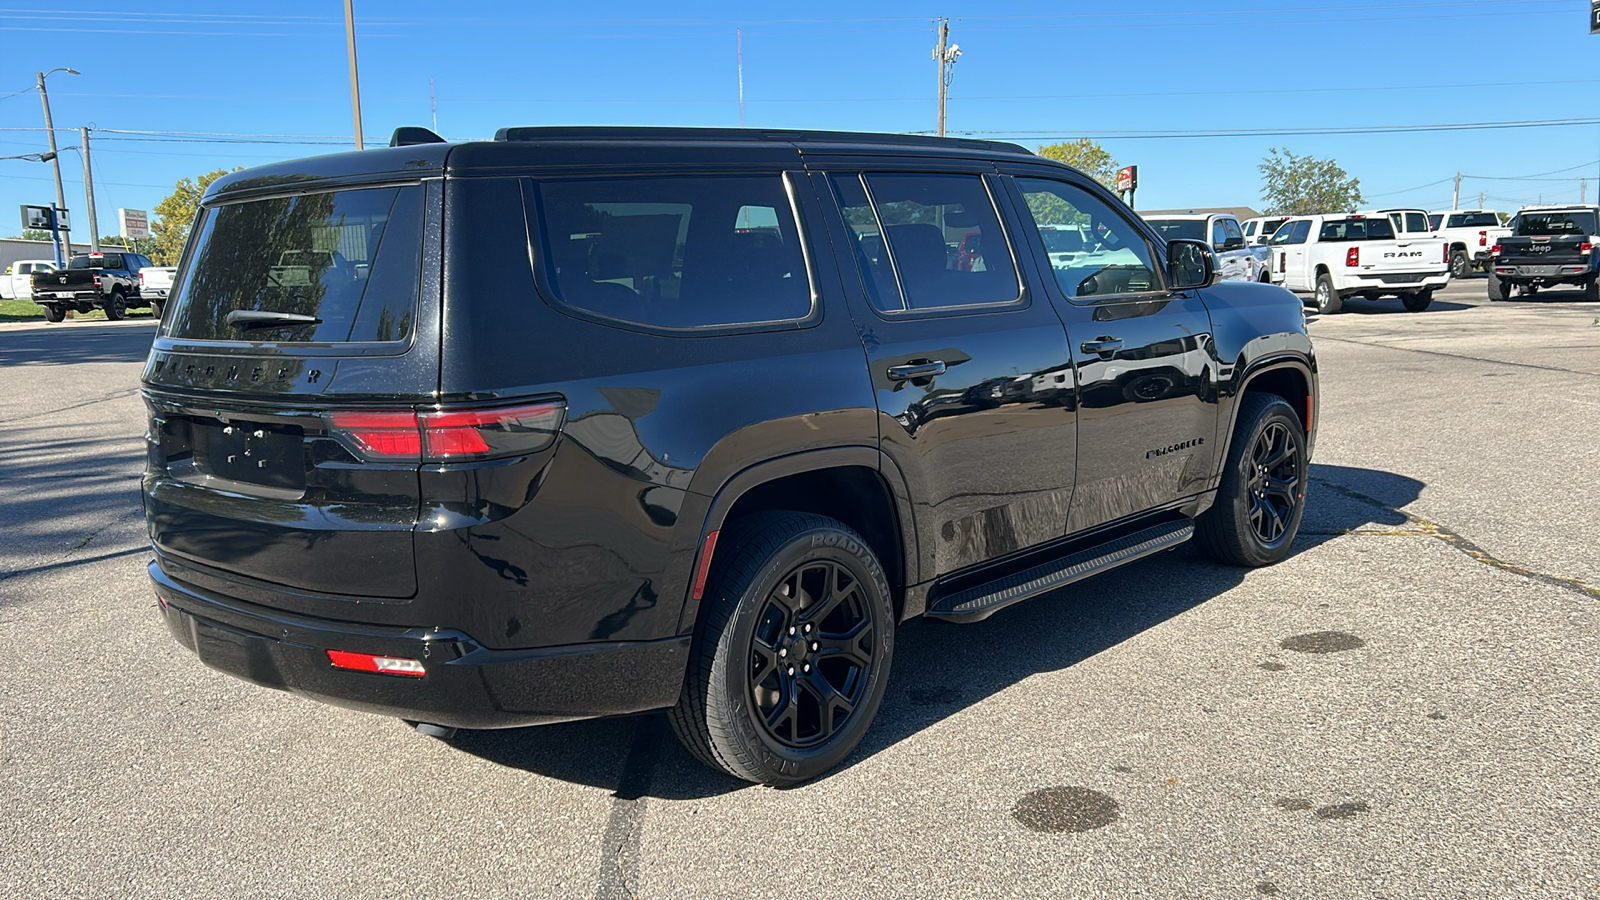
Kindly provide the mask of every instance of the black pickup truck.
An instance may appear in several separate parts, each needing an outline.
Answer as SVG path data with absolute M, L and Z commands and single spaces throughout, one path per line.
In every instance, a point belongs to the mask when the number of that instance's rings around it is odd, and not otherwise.
M 48 322 L 61 322 L 69 309 L 85 314 L 97 307 L 103 308 L 108 319 L 117 320 L 125 318 L 127 309 L 150 307 L 150 301 L 141 298 L 138 274 L 139 269 L 153 265 L 149 259 L 137 253 L 121 252 L 83 254 L 72 257 L 66 267 L 33 273 L 32 280 L 33 300 L 43 308 Z
M 1600 207 L 1578 205 L 1523 208 L 1509 224 L 1511 234 L 1500 239 L 1491 249 L 1491 260 L 1488 273 L 1488 298 L 1492 301 L 1507 300 L 1517 288 L 1528 297 L 1543 287 L 1558 285 L 1580 285 L 1589 301 L 1600 301 L 1600 255 L 1594 251 L 1600 240 Z

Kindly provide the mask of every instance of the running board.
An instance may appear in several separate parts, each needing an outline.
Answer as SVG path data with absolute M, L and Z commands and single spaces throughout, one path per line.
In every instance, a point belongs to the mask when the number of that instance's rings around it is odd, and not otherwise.
M 937 599 L 925 615 L 930 618 L 959 623 L 979 621 L 1012 604 L 1048 592 L 1190 540 L 1194 533 L 1194 520 L 1185 519 L 1159 525 L 1079 551 L 997 580 L 983 584 Z

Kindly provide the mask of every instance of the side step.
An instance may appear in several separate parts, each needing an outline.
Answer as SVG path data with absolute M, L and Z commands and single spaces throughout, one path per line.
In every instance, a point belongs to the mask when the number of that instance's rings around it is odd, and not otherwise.
M 1186 519 L 1161 524 L 1042 564 L 1026 570 L 937 599 L 926 613 L 927 617 L 958 623 L 966 623 L 979 621 L 1010 605 L 1106 571 L 1126 563 L 1178 545 L 1194 535 L 1194 521 Z

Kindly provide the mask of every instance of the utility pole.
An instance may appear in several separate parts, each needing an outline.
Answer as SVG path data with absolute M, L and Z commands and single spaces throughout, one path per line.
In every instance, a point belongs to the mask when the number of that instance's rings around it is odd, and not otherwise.
M 1585 178 L 1580 178 L 1580 205 L 1587 203 L 1586 197 L 1587 197 L 1586 183 L 1587 179 Z
M 90 153 L 89 132 L 88 127 L 81 127 L 80 131 L 81 139 L 81 154 L 83 163 L 85 194 L 90 234 L 91 253 L 99 253 L 101 249 L 99 243 L 97 222 L 92 180 L 92 174 Z
M 352 0 L 345 0 L 344 4 L 347 39 L 347 43 L 356 148 L 359 151 L 364 149 L 358 74 Z
M 939 23 L 939 43 L 934 52 L 934 58 L 938 67 L 938 103 L 937 136 L 944 137 L 946 129 L 947 90 L 953 73 L 953 66 L 961 54 L 960 46 L 948 44 L 949 22 L 948 18 L 940 18 Z
M 436 135 L 438 131 L 437 120 L 437 111 L 434 84 L 434 79 L 430 78 L 430 107 L 432 119 L 432 129 Z
M 54 130 L 45 82 L 46 73 L 40 71 L 37 75 L 37 87 L 41 97 L 51 162 L 53 168 L 56 191 L 57 210 L 65 209 L 64 191 Z M 64 266 L 70 253 L 62 247 L 70 238 L 62 238 L 61 229 L 57 228 L 53 230 L 57 266 Z M 59 212 L 53 214 L 52 219 L 58 219 Z M 70 249 L 70 243 L 65 245 Z
M 1484 209 L 1485 194 L 1484 192 L 1480 192 L 1480 201 L 1478 205 L 1478 209 Z
M 1452 210 L 1459 210 L 1459 192 L 1461 180 L 1461 173 L 1457 171 L 1454 178 L 1454 191 L 1452 205 Z

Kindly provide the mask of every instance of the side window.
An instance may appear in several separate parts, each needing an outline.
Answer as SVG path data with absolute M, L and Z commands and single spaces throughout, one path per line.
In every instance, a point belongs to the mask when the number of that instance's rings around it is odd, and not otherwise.
M 1041 234 L 1061 226 L 1076 228 L 1083 236 L 1080 250 L 1049 252 L 1051 266 L 1061 290 L 1068 298 L 1094 300 L 1122 294 L 1156 291 L 1163 289 L 1149 244 L 1134 226 L 1109 206 L 1085 190 L 1065 182 L 1043 179 L 1017 178 L 1016 183 Z
M 1292 223 L 1288 236 L 1287 243 L 1292 244 L 1303 244 L 1307 242 L 1310 232 L 1312 224 L 1310 220 L 1302 220 Z
M 856 237 L 856 253 L 874 305 L 886 312 L 1011 303 L 1020 297 L 1020 286 L 994 206 L 980 175 L 931 174 L 869 174 L 862 177 L 834 176 L 833 180 L 845 217 Z
M 1224 228 L 1224 240 L 1233 239 L 1242 242 L 1244 238 L 1235 219 L 1225 219 L 1221 221 Z
M 1426 217 L 1423 213 L 1417 212 L 1410 212 L 1405 214 L 1406 228 L 1406 232 L 1416 233 L 1425 232 L 1429 230 Z
M 1246 237 L 1254 239 L 1257 228 L 1259 223 L 1253 220 L 1246 223 L 1245 224 L 1243 232 Z
M 604 317 L 653 326 L 680 328 L 749 324 L 805 318 L 813 307 L 797 216 L 780 174 L 765 175 L 651 177 L 547 181 L 536 184 L 547 279 L 559 303 Z
M 1226 230 L 1224 226 L 1224 220 L 1220 219 L 1216 219 L 1211 222 L 1210 241 L 1214 249 L 1220 250 L 1226 240 Z

